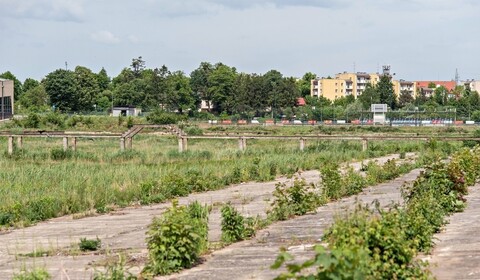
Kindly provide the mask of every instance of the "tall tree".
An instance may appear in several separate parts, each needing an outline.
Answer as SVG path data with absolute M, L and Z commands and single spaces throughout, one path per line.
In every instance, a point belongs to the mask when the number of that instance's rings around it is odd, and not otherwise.
M 311 81 L 315 79 L 317 75 L 311 72 L 308 72 L 304 74 L 304 76 L 298 82 L 298 86 L 301 96 L 304 97 L 309 96 L 310 94 Z
M 209 110 L 211 110 L 212 95 L 208 88 L 210 88 L 209 81 L 209 75 L 214 71 L 214 66 L 210 63 L 206 62 L 202 62 L 198 68 L 193 71 L 190 75 L 190 84 L 192 89 L 200 98 L 206 102 Z
M 145 61 L 142 58 L 142 56 L 140 56 L 137 58 L 132 59 L 131 68 L 134 75 L 138 78 L 146 67 L 145 65 Z
M 27 78 L 24 82 L 22 87 L 23 93 L 27 92 L 27 91 L 36 87 L 40 84 L 40 82 L 36 80 L 31 78 Z
M 43 85 L 39 84 L 35 87 L 29 87 L 27 91 L 24 92 L 20 98 L 19 102 L 21 107 L 31 111 L 38 112 L 45 111 L 48 106 L 48 96 Z
M 169 103 L 170 108 L 179 112 L 179 113 L 183 113 L 188 110 L 194 110 L 196 101 L 192 94 L 192 90 L 190 86 L 190 82 L 188 77 L 184 73 L 180 71 L 175 71 L 168 76 L 168 82 L 170 99 Z
M 208 90 L 216 112 L 220 113 L 224 111 L 231 113 L 233 109 L 231 105 L 232 98 L 233 88 L 235 81 L 236 75 L 236 69 L 220 63 L 218 63 L 208 77 L 208 82 L 209 86 Z
M 371 105 L 371 104 L 375 104 L 380 103 L 380 95 L 378 91 L 376 86 L 372 86 L 371 84 L 367 84 L 365 90 L 357 98 L 362 104 L 364 109 L 366 110 L 370 109 Z
M 102 93 L 104 90 L 110 89 L 109 88 L 111 81 L 110 77 L 108 75 L 106 70 L 102 67 L 102 68 L 96 76 L 99 89 Z
M 59 110 L 69 112 L 74 111 L 78 111 L 79 109 L 78 87 L 77 80 L 75 76 L 75 73 L 69 70 L 59 69 L 53 72 L 49 73 L 42 82 L 49 97 L 52 105 Z
M 77 66 L 74 71 L 75 73 L 75 77 L 77 81 L 78 89 L 77 95 L 78 99 L 78 109 L 84 111 L 93 111 L 95 103 L 101 92 L 98 82 L 97 75 L 87 68 L 82 66 Z
M 380 103 L 385 104 L 391 108 L 393 110 L 397 108 L 397 99 L 395 93 L 394 94 L 393 84 L 391 81 L 391 76 L 387 75 L 382 75 L 376 87 L 379 94 L 380 99 Z
M 409 91 L 405 90 L 404 90 L 402 91 L 401 91 L 398 102 L 398 106 L 401 108 L 402 108 L 408 104 L 413 103 L 414 101 L 414 99 L 412 95 Z

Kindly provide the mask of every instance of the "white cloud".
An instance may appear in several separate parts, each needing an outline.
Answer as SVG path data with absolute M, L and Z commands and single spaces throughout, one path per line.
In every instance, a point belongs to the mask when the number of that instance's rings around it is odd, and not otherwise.
M 2 11 L 7 16 L 17 18 L 26 18 L 39 20 L 56 21 L 66 21 L 81 22 L 84 16 L 83 1 L 81 0 L 4 0 L 0 0 L 0 6 L 2 6 Z
M 109 31 L 103 30 L 91 34 L 91 38 L 95 41 L 102 43 L 113 44 L 119 43 L 121 40 L 112 33 Z

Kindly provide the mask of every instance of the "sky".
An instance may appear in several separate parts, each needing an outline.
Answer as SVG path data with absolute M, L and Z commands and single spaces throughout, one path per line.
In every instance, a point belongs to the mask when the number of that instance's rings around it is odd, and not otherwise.
M 390 65 L 396 79 L 415 80 L 452 80 L 457 68 L 461 79 L 480 79 L 480 37 L 477 30 L 480 25 L 480 1 L 474 0 L 241 0 L 0 0 L 0 32 L 2 40 L 0 44 L 0 72 L 10 71 L 22 81 L 28 78 L 40 79 L 58 68 L 74 69 L 78 64 L 97 72 L 103 67 L 112 78 L 119 74 L 122 69 L 130 66 L 132 59 L 142 55 L 148 69 L 165 65 L 171 70 L 180 70 L 188 74 L 199 66 L 202 61 L 214 63 L 220 62 L 234 67 L 240 72 L 261 74 L 275 68 L 286 76 L 302 77 L 308 71 L 323 77 L 346 71 L 376 72 L 384 65 Z

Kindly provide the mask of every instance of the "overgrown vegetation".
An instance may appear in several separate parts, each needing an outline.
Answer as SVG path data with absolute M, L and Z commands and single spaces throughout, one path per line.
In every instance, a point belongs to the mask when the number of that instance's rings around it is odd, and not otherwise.
M 189 140 L 189 151 L 180 154 L 177 150 L 177 142 L 174 138 L 140 135 L 135 138 L 135 150 L 118 152 L 118 143 L 108 139 L 78 140 L 76 151 L 60 149 L 62 142 L 55 138 L 37 139 L 25 138 L 23 148 L 10 157 L 0 158 L 3 167 L 0 173 L 0 182 L 4 187 L 0 195 L 0 227 L 23 226 L 50 218 L 74 213 L 95 211 L 104 213 L 116 208 L 136 204 L 147 204 L 163 202 L 170 199 L 192 193 L 218 189 L 230 184 L 251 181 L 264 181 L 273 179 L 280 174 L 290 176 L 299 170 L 315 169 L 327 162 L 344 162 L 355 158 L 360 159 L 372 156 L 379 156 L 398 151 L 411 151 L 425 149 L 420 143 L 397 143 L 387 142 L 376 144 L 377 149 L 366 154 L 352 142 L 339 142 L 321 141 L 309 143 L 304 152 L 300 152 L 296 142 L 250 140 L 246 152 L 239 152 L 235 141 L 221 140 L 215 141 Z M 6 147 L 5 139 L 0 139 L 0 146 Z
M 158 275 L 164 275 L 178 271 L 184 268 L 188 268 L 194 265 L 198 261 L 201 254 L 205 252 L 207 248 L 208 236 L 208 207 L 200 205 L 197 201 L 187 206 L 179 206 L 177 201 L 173 201 L 172 206 L 162 216 L 153 219 L 147 234 L 147 245 L 149 252 L 149 256 L 148 261 L 144 269 L 143 274 L 147 277 Z
M 98 237 L 95 239 L 80 238 L 79 247 L 80 250 L 83 251 L 95 251 L 101 248 L 101 241 Z
M 51 279 L 51 275 L 48 273 L 46 269 L 42 268 L 35 268 L 31 270 L 27 270 L 26 268 L 22 268 L 21 272 L 19 273 L 14 274 L 13 278 L 11 279 L 16 280 L 46 280 Z
M 258 228 L 258 218 L 250 217 L 244 217 L 229 203 L 228 203 L 221 207 L 221 214 L 222 218 L 221 225 L 221 229 L 222 233 L 221 238 L 224 243 L 228 244 L 249 238 L 253 237 L 255 233 Z
M 105 271 L 101 272 L 100 271 L 96 271 L 94 275 L 94 280 L 135 280 L 139 278 L 134 275 L 135 274 L 130 273 L 126 267 L 125 261 L 124 257 L 120 255 L 118 261 L 112 264 L 106 266 L 106 267 Z
M 381 208 L 379 204 L 373 209 L 359 205 L 354 211 L 346 216 L 338 217 L 330 228 L 325 233 L 322 240 L 328 244 L 326 249 L 321 245 L 315 245 L 315 257 L 300 264 L 290 263 L 293 259 L 283 248 L 272 268 L 277 269 L 288 263 L 286 272 L 279 275 L 276 279 L 429 279 L 434 278 L 426 268 L 426 264 L 415 257 L 418 252 L 428 252 L 433 245 L 433 234 L 439 231 L 445 222 L 445 218 L 452 213 L 463 209 L 468 186 L 476 182 L 480 177 L 477 167 L 480 163 L 480 147 L 473 150 L 464 149 L 454 154 L 451 161 L 447 163 L 437 160 L 433 165 L 427 166 L 425 172 L 421 174 L 413 184 L 404 187 L 403 194 L 405 206 L 394 205 L 387 209 Z

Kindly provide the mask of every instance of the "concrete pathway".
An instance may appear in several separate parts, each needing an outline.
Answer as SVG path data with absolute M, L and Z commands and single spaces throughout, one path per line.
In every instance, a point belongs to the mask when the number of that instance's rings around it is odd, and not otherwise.
M 441 233 L 434 235 L 437 240 L 431 256 L 426 258 L 430 263 L 431 270 L 438 279 L 480 279 L 480 184 L 478 184 L 469 189 L 469 195 L 466 196 L 467 202 L 467 206 L 464 212 L 454 214 L 449 218 L 450 222 Z
M 295 256 L 297 262 L 313 256 L 313 252 L 308 249 L 318 242 L 323 233 L 333 222 L 335 215 L 343 213 L 354 206 L 357 200 L 361 203 L 371 203 L 376 199 L 385 207 L 393 202 L 402 202 L 400 188 L 406 182 L 415 180 L 420 173 L 420 169 L 417 169 L 392 181 L 372 187 L 366 188 L 361 194 L 330 203 L 319 208 L 317 213 L 303 216 L 283 222 L 278 222 L 259 232 L 256 237 L 250 240 L 239 242 L 215 252 L 207 258 L 204 263 L 193 268 L 167 277 L 157 277 L 156 279 L 260 279 L 272 279 L 279 274 L 279 271 L 272 271 L 270 267 L 278 254 L 281 247 L 289 248 L 290 253 Z
M 110 256 L 115 256 L 117 252 L 127 252 L 130 258 L 138 257 L 138 266 L 143 265 L 146 254 L 145 233 L 153 217 L 161 215 L 172 203 L 163 203 L 155 205 L 133 208 L 126 208 L 104 215 L 74 219 L 70 216 L 53 219 L 27 228 L 17 229 L 7 233 L 0 233 L 0 279 L 10 279 L 13 273 L 18 273 L 22 267 L 45 267 L 54 279 L 91 279 L 94 273 L 93 264 L 101 264 Z M 294 180 L 283 177 L 274 181 L 262 183 L 251 182 L 231 186 L 221 190 L 195 194 L 179 199 L 179 204 L 186 204 L 196 200 L 202 203 L 210 204 L 215 206 L 209 218 L 209 241 L 219 241 L 221 233 L 220 226 L 220 210 L 222 203 L 230 202 L 245 215 L 264 215 L 271 203 L 272 195 L 277 182 L 290 182 Z M 334 203 L 338 206 L 327 206 L 328 212 L 325 217 L 320 217 L 325 210 L 319 209 L 319 220 L 315 217 L 307 216 L 294 220 L 299 221 L 305 220 L 306 230 L 313 233 L 318 237 L 323 227 L 313 226 L 317 223 L 324 224 L 328 222 L 335 209 L 350 206 L 355 199 L 351 198 L 342 203 Z M 102 242 L 102 251 L 86 254 L 81 252 L 77 249 L 80 238 L 86 237 L 90 239 L 99 238 Z M 294 239 L 312 235 L 288 233 L 288 224 L 282 223 L 271 227 L 265 232 L 260 234 L 254 241 L 271 231 L 281 230 L 281 240 Z M 393 192 L 383 189 L 372 189 L 366 193 L 384 193 L 378 197 L 388 200 L 398 200 L 400 194 L 396 188 L 403 183 L 399 180 Z M 278 250 L 278 246 L 269 243 L 273 235 L 268 240 L 260 244 L 266 246 L 265 253 L 270 252 L 268 261 L 263 263 L 268 266 Z M 320 180 L 318 171 L 307 171 L 300 174 L 308 182 L 316 182 Z M 22 256 L 35 251 L 43 251 L 54 252 L 53 255 L 33 258 Z M 380 164 L 391 158 L 398 158 L 398 154 L 376 159 Z M 220 252 L 235 250 L 241 243 L 226 248 Z M 351 164 L 357 171 L 361 168 L 361 162 Z M 292 229 L 299 228 L 293 220 Z M 132 271 L 137 273 L 142 268 L 138 267 Z M 237 257 L 245 257 L 243 253 Z M 313 217 L 313 221 L 306 222 Z

